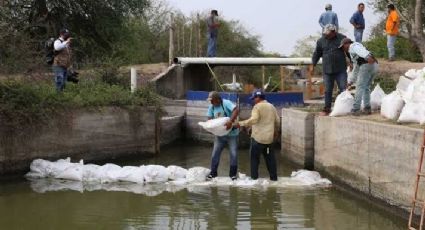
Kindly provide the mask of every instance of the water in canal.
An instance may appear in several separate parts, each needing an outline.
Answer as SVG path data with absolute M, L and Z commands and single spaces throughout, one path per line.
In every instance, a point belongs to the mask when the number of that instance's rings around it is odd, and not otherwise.
M 155 190 L 155 186 L 150 187 L 151 193 L 140 194 L 118 191 L 87 191 L 81 192 L 69 190 L 57 191 L 46 191 L 38 185 L 23 179 L 0 183 L 0 229 L 10 230 L 19 229 L 55 229 L 121 229 L 125 230 L 142 229 L 295 229 L 300 230 L 305 229 L 331 230 L 335 229 L 370 230 L 375 229 L 384 230 L 406 229 L 406 220 L 386 212 L 369 203 L 340 191 L 336 187 L 326 188 L 240 188 L 223 186 L 219 187 L 204 187 L 171 191 Z M 208 167 L 211 148 L 207 146 L 188 144 L 166 148 L 158 157 L 116 162 L 122 165 L 137 165 L 144 164 L 177 165 L 187 168 L 198 166 Z M 279 176 L 289 176 L 292 170 L 297 170 L 292 165 L 279 158 Z M 249 172 L 248 150 L 240 150 L 240 171 Z M 228 159 L 227 152 L 223 152 L 219 175 L 226 176 L 228 172 Z M 260 177 L 268 177 L 263 161 L 260 168 Z

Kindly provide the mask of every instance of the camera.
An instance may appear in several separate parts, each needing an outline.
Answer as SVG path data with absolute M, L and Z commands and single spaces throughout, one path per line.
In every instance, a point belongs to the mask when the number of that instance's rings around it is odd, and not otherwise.
M 75 71 L 71 70 L 70 70 L 67 75 L 67 81 L 77 84 L 79 81 L 78 77 L 79 73 Z

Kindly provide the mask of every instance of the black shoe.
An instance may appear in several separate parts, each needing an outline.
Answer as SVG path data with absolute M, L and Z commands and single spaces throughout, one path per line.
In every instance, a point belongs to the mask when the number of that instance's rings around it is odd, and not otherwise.
M 238 180 L 237 179 L 237 177 L 235 176 L 231 176 L 233 177 L 230 177 L 232 181 Z
M 352 110 L 351 113 L 351 115 L 356 116 L 360 116 L 361 115 L 361 111 L 359 110 Z
M 213 174 L 209 174 L 206 178 L 207 181 L 209 181 L 216 177 L 216 176 L 211 175 Z
M 371 108 L 365 108 L 363 111 L 364 114 L 367 115 L 371 115 L 372 113 L 372 112 Z

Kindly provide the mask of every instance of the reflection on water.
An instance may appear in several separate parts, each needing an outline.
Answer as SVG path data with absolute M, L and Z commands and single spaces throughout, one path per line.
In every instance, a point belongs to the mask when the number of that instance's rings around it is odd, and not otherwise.
M 93 185 L 97 186 L 110 186 L 107 191 L 94 187 L 90 190 L 82 187 L 81 183 L 53 181 L 46 180 L 37 184 L 24 180 L 0 184 L 0 229 L 123 229 L 127 230 L 140 229 L 325 229 L 405 229 L 406 221 L 382 211 L 377 208 L 332 188 L 241 188 L 226 186 L 218 187 L 196 186 L 185 188 L 175 186 L 153 185 L 145 187 L 133 184 L 107 185 Z M 208 167 L 210 149 L 200 146 L 182 148 L 174 148 L 162 152 L 160 157 L 122 162 L 117 163 L 128 165 L 149 164 L 178 165 L 186 168 L 196 166 Z M 246 150 L 240 150 L 240 171 L 248 172 L 249 164 Z M 284 162 L 279 163 L 279 176 L 288 176 L 294 168 Z M 228 158 L 226 152 L 223 153 L 219 174 L 223 176 L 227 175 Z M 47 191 L 43 189 L 52 185 L 42 183 L 53 183 L 60 191 Z M 262 166 L 260 173 L 262 177 L 267 177 L 267 170 Z M 124 187 L 133 192 L 119 191 Z M 62 191 L 61 186 L 73 189 Z

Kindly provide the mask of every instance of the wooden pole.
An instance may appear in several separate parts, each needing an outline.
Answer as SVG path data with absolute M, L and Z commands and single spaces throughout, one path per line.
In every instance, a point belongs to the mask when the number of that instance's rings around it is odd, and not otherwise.
M 192 57 L 192 44 L 193 28 L 193 20 L 191 20 L 190 30 L 189 41 L 189 56 Z
M 184 57 L 186 55 L 185 46 L 185 24 L 183 21 L 182 28 L 182 53 Z
M 262 66 L 262 89 L 264 89 L 265 81 L 265 66 Z
M 197 30 L 198 34 L 197 39 L 198 40 L 197 43 L 197 56 L 200 57 L 202 56 L 202 52 L 201 35 L 201 22 L 200 15 L 198 12 L 197 17 L 197 28 L 198 26 Z
M 281 92 L 284 92 L 285 90 L 285 79 L 284 66 L 280 66 L 280 84 Z
M 174 56 L 174 40 L 173 36 L 174 36 L 173 28 L 174 24 L 173 19 L 173 13 L 171 13 L 170 16 L 169 36 L 169 65 L 172 65 Z
M 181 29 L 179 23 L 180 25 L 180 20 L 176 20 L 176 21 L 175 25 L 176 24 L 175 28 L 176 30 L 176 34 L 177 46 L 176 53 L 179 57 L 181 49 L 180 43 L 181 35 Z
M 308 77 L 307 80 L 307 99 L 309 99 L 309 101 L 312 97 L 312 78 L 314 73 L 313 72 L 313 66 L 311 66 L 313 65 L 309 66 L 309 69 L 307 77 Z

